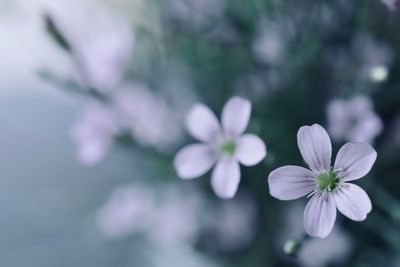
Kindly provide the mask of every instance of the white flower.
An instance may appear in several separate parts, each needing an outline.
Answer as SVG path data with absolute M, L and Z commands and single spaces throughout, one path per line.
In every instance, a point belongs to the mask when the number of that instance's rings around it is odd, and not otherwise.
M 193 137 L 203 142 L 199 144 L 188 145 L 178 152 L 174 161 L 174 165 L 179 177 L 186 179 L 190 179 L 198 177 L 206 173 L 217 162 L 216 166 L 212 173 L 211 184 L 213 189 L 218 196 L 222 198 L 232 198 L 236 193 L 240 179 L 240 169 L 239 162 L 246 166 L 251 166 L 260 162 L 266 156 L 266 147 L 262 140 L 258 137 L 252 134 L 243 134 L 249 122 L 251 110 L 251 103 L 247 100 L 240 97 L 232 97 L 225 105 L 222 112 L 222 128 L 213 113 L 209 108 L 201 104 L 196 104 L 188 113 L 186 122 L 188 130 Z
M 333 167 L 331 167 L 331 157 L 332 149 L 330 139 L 324 128 L 317 124 L 310 126 L 304 126 L 299 129 L 297 136 L 298 145 L 302 156 L 305 161 L 309 166 L 310 170 L 297 166 L 284 166 L 277 169 L 270 173 L 268 180 L 271 195 L 281 200 L 293 200 L 309 194 L 313 195 L 305 208 L 304 217 L 304 226 L 306 231 L 310 236 L 324 238 L 332 231 L 336 218 L 336 208 L 345 216 L 355 221 L 363 221 L 372 208 L 371 202 L 368 196 L 363 189 L 356 185 L 348 182 L 365 176 L 371 169 L 376 159 L 377 155 L 376 151 L 367 143 L 346 143 L 339 151 Z
M 259 61 L 269 64 L 277 64 L 281 62 L 284 58 L 287 52 L 288 41 L 290 34 L 283 24 L 275 22 L 263 21 L 260 25 L 258 30 L 258 34 L 255 39 L 252 45 L 252 52 L 255 58 Z
M 156 209 L 153 211 L 152 218 L 148 235 L 152 243 L 160 247 L 171 247 L 183 244 L 191 244 L 196 240 L 200 230 L 201 224 L 200 220 L 203 209 L 203 198 L 197 190 L 184 190 L 173 186 L 171 187 L 164 187 Z
M 151 212 L 153 212 L 155 207 L 155 196 L 153 191 L 146 186 L 130 185 L 115 189 L 105 204 L 99 211 L 96 217 L 96 224 L 101 234 L 110 239 L 119 239 L 124 238 L 134 233 L 140 233 L 146 229 L 150 221 Z
M 203 208 L 203 197 L 195 190 L 183 190 L 174 186 L 166 185 L 156 188 L 143 184 L 133 184 L 115 189 L 106 202 L 96 215 L 96 225 L 99 231 L 105 238 L 112 239 L 122 239 L 137 234 L 143 234 L 154 246 L 161 247 L 172 247 L 180 245 L 190 245 L 195 241 L 200 230 L 201 223 L 200 221 Z
M 330 264 L 339 264 L 345 261 L 352 252 L 353 248 L 353 241 L 348 233 L 341 228 L 340 224 L 336 224 L 329 236 L 323 239 L 315 238 L 303 240 L 301 247 L 298 252 L 297 257 L 301 265 L 305 267 L 314 267 L 327 266 Z M 285 224 L 279 237 L 278 245 L 280 249 L 283 245 L 289 239 L 295 238 L 295 240 L 300 240 L 304 233 L 303 222 L 301 217 L 304 212 L 304 209 L 301 203 L 297 202 L 293 202 L 285 209 L 284 216 L 284 220 Z
M 205 224 L 205 229 L 207 236 L 206 241 L 208 241 L 205 246 L 225 252 L 232 252 L 240 250 L 246 247 L 255 238 L 258 228 L 258 211 L 253 198 L 246 194 L 238 194 L 238 197 L 229 201 L 222 202 L 218 205 L 214 204 L 215 208 L 212 209 L 208 208 L 205 215 L 208 216 L 207 221 Z
M 298 255 L 298 259 L 302 266 L 307 267 L 311 267 L 330 266 L 327 264 L 338 264 L 343 263 L 346 258 L 351 254 L 352 250 L 352 241 L 349 236 L 345 231 L 340 228 L 336 226 L 333 229 L 330 235 L 323 239 L 312 239 L 305 242 L 300 251 Z
M 106 92 L 115 88 L 122 80 L 125 74 L 134 45 L 134 36 L 133 31 L 128 24 L 116 21 L 107 21 L 99 24 L 97 29 L 93 29 L 87 32 L 85 37 L 73 44 L 73 49 L 79 68 L 81 77 L 84 82 L 98 90 Z
M 136 140 L 139 143 L 145 146 L 152 146 L 161 151 L 167 150 L 179 140 L 183 134 L 183 129 L 179 122 L 177 114 L 174 113 L 174 109 L 169 106 L 167 102 L 155 93 L 149 88 L 143 84 L 137 83 L 132 83 L 125 85 L 113 92 L 112 98 L 115 109 L 118 113 L 120 119 L 121 125 L 127 129 Z
M 328 129 L 334 140 L 344 140 L 352 142 L 366 142 L 371 143 L 377 135 L 381 133 L 383 129 L 383 124 L 379 116 L 373 111 L 373 104 L 371 100 L 364 96 L 358 96 L 351 99 L 346 101 L 346 100 L 337 99 L 330 102 L 327 109 L 328 123 Z
M 384 2 L 388 7 L 390 9 L 394 11 L 395 10 L 399 10 L 400 8 L 400 1 L 398 0 L 382 0 L 383 4 Z
M 93 165 L 102 159 L 108 152 L 112 145 L 114 136 L 118 133 L 119 129 L 115 119 L 113 111 L 106 106 L 98 103 L 93 103 L 88 105 L 82 116 L 74 126 L 72 129 L 72 139 L 78 146 L 78 152 L 77 157 L 80 162 L 85 165 Z
M 186 27 L 197 29 L 206 26 L 212 19 L 220 18 L 223 13 L 225 6 L 225 0 L 169 0 L 165 1 L 167 5 L 165 9 L 166 9 L 171 17 L 179 21 Z

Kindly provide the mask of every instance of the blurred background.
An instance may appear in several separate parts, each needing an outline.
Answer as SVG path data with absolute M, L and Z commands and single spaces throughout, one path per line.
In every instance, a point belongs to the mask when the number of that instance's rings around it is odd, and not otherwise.
M 398 55 L 400 47 L 400 14 L 396 12 L 397 0 L 306 0 L 300 1 L 258 0 L 31 0 L 2 0 L 0 12 L 0 212 L 0 265 L 9 267 L 36 266 L 156 267 L 239 266 L 247 267 L 284 266 L 400 266 L 400 95 L 400 67 Z M 369 193 L 374 208 L 363 223 L 353 222 L 340 215 L 331 234 L 325 239 L 303 239 L 302 215 L 307 199 L 285 202 L 273 198 L 268 194 L 267 175 L 281 165 L 303 165 L 296 143 L 296 134 L 299 127 L 315 123 L 323 125 L 331 135 L 335 154 L 344 142 L 370 142 L 378 152 L 378 159 L 371 173 L 357 182 Z M 242 177 L 237 195 L 231 200 L 220 200 L 211 190 L 209 172 L 198 179 L 187 181 L 178 178 L 172 163 L 176 152 L 185 145 L 194 142 L 184 127 L 186 113 L 194 103 L 200 102 L 210 107 L 218 117 L 225 102 L 236 94 L 252 101 L 252 115 L 248 131 L 261 137 L 267 145 L 268 156 L 255 167 L 241 167 Z M 289 256 L 284 250 L 287 240 L 304 240 L 297 254 Z

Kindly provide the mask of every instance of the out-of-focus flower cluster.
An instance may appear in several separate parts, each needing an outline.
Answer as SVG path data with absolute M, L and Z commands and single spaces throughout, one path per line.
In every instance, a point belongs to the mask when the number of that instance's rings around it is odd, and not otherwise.
M 123 239 L 133 235 L 139 236 L 144 235 L 145 239 L 155 246 L 169 247 L 174 246 L 193 246 L 197 244 L 202 244 L 211 250 L 218 251 L 233 251 L 241 249 L 253 240 L 257 231 L 258 223 L 258 211 L 253 199 L 247 194 L 240 194 L 238 198 L 228 202 L 221 202 L 217 205 L 212 205 L 202 192 L 190 187 L 185 189 L 172 185 L 159 184 L 157 188 L 144 184 L 135 183 L 115 189 L 96 216 L 96 223 L 101 234 L 108 239 Z
M 226 254 L 246 251 L 250 247 L 265 248 L 279 231 L 279 248 L 288 239 L 295 238 L 285 247 L 287 254 L 296 254 L 302 266 L 323 266 L 345 262 L 356 246 L 341 218 L 335 226 L 337 210 L 352 220 L 363 221 L 372 208 L 368 195 L 357 185 L 346 182 L 364 177 L 371 169 L 377 154 L 372 147 L 387 130 L 376 97 L 391 80 L 395 69 L 395 48 L 391 42 L 372 29 L 346 30 L 361 18 L 352 15 L 358 8 L 355 3 L 346 1 L 293 4 L 283 4 L 278 1 L 250 1 L 246 6 L 236 2 L 209 0 L 169 0 L 160 2 L 147 2 L 151 7 L 142 12 L 151 23 L 144 22 L 143 14 L 137 14 L 142 21 L 102 13 L 93 17 L 93 26 L 81 30 L 68 28 L 62 17 L 51 16 L 54 25 L 53 38 L 62 43 L 74 66 L 68 85 L 87 97 L 82 114 L 72 128 L 72 138 L 77 147 L 77 157 L 83 165 L 93 165 L 105 158 L 114 145 L 138 147 L 137 154 L 151 152 L 153 166 L 168 164 L 161 177 L 190 179 L 206 175 L 211 177 L 211 187 L 218 197 L 231 200 L 221 200 L 206 193 L 210 189 L 200 190 L 199 181 L 138 181 L 115 188 L 95 216 L 95 224 L 99 233 L 107 240 L 128 240 L 133 237 L 164 251 L 172 247 Z M 271 199 L 265 200 L 267 168 L 269 173 L 269 189 L 272 196 L 282 200 L 290 200 L 305 196 L 311 197 L 304 214 L 305 233 L 326 239 L 307 239 L 296 218 L 286 213 L 299 213 L 289 208 L 280 214 L 278 205 Z M 279 164 L 301 160 L 293 144 L 297 128 L 311 122 L 323 123 L 327 131 L 320 125 L 300 127 L 297 138 L 299 149 L 310 169 L 286 165 L 273 171 Z M 331 162 L 332 147 L 345 142 L 349 142 L 340 149 L 335 162 Z M 184 126 L 192 137 L 201 142 L 183 147 L 186 140 Z M 391 118 L 394 143 L 399 121 Z M 392 10 L 398 9 L 396 1 L 382 0 Z M 289 217 L 280 232 L 279 216 Z M 267 256 L 262 260 L 272 258 L 277 265 L 283 257 Z M 370 178 L 365 189 L 369 190 L 375 186 Z M 137 9 L 120 4 L 122 11 Z M 266 145 L 273 147 L 266 159 Z M 221 121 L 216 118 L 214 111 L 221 112 Z M 138 1 L 134 7 L 147 5 Z M 247 127 L 252 134 L 244 133 Z

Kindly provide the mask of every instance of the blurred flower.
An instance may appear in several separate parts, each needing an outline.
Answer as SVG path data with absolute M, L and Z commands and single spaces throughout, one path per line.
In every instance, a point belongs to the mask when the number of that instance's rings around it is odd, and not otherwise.
M 393 60 L 394 53 L 390 46 L 383 42 L 374 38 L 370 34 L 366 33 L 362 33 L 357 35 L 353 41 L 352 45 L 352 49 L 354 53 L 357 57 L 359 63 L 358 72 L 359 72 L 358 76 L 359 80 L 369 80 L 373 82 L 381 82 L 385 80 L 388 76 L 388 71 L 391 64 Z
M 352 249 L 352 245 L 351 240 L 348 234 L 338 227 L 334 227 L 332 231 L 329 236 L 323 239 L 312 239 L 307 241 L 302 247 L 298 255 L 298 258 L 301 264 L 306 267 L 315 267 L 326 266 L 330 263 L 338 263 L 343 262 L 346 257 L 350 254 Z
M 106 106 L 99 103 L 91 103 L 86 108 L 81 117 L 72 128 L 72 138 L 78 147 L 78 152 L 77 157 L 80 162 L 85 165 L 93 165 L 102 159 L 109 150 L 112 144 L 114 136 L 119 132 L 113 111 Z
M 85 85 L 104 92 L 107 92 L 117 86 L 121 81 L 126 73 L 135 44 L 135 38 L 134 31 L 128 21 L 119 12 L 115 12 L 115 8 L 110 8 L 106 6 L 100 5 L 98 1 L 73 1 L 49 1 L 45 4 L 45 8 L 53 19 L 61 33 L 71 46 L 74 63 L 76 69 L 74 74 L 76 79 Z
M 258 33 L 256 37 L 252 46 L 252 51 L 255 58 L 261 62 L 274 65 L 280 63 L 283 59 L 286 54 L 287 50 L 288 42 L 290 37 L 290 33 L 286 26 L 281 23 L 268 21 L 262 21 L 259 26 Z
M 297 258 L 301 265 L 307 267 L 313 267 L 326 266 L 333 263 L 341 263 L 351 254 L 353 247 L 352 238 L 338 225 L 336 225 L 329 236 L 323 239 L 316 238 L 304 240 L 301 244 L 301 246 L 297 254 Z M 279 243 L 279 246 L 282 247 L 282 241 L 284 242 L 290 238 L 300 238 L 303 234 L 304 231 L 302 226 L 303 222 L 302 217 L 304 211 L 301 205 L 294 203 L 285 210 L 284 222 L 285 222 Z M 299 239 L 291 239 L 295 241 Z
M 163 189 L 161 198 L 157 204 L 157 209 L 153 211 L 151 226 L 151 230 L 149 232 L 149 236 L 153 243 L 159 246 L 168 247 L 174 246 L 180 244 L 190 244 L 195 241 L 200 230 L 201 224 L 201 213 L 203 202 L 201 195 L 195 190 L 190 190 L 190 192 L 185 192 L 175 187 L 167 188 L 169 187 Z
M 258 224 L 257 226 L 258 213 L 253 199 L 248 195 L 239 194 L 238 197 L 229 201 L 225 201 L 207 213 L 210 217 L 206 224 L 207 240 L 207 246 L 218 250 L 228 252 L 237 251 L 244 248 L 246 246 L 253 240 L 257 232 Z
M 96 223 L 101 234 L 110 239 L 118 239 L 125 238 L 134 234 L 143 234 L 154 246 L 161 247 L 167 247 L 192 244 L 196 239 L 201 225 L 202 196 L 195 190 L 184 191 L 174 186 L 164 185 L 155 189 L 146 185 L 134 184 L 116 189 L 104 205 L 99 211 L 96 218 Z
M 232 198 L 236 193 L 240 179 L 240 171 L 239 162 L 247 166 L 252 166 L 260 162 L 266 155 L 266 149 L 265 145 L 261 139 L 255 135 L 249 134 L 242 135 L 248 124 L 251 112 L 251 103 L 247 100 L 240 97 L 232 97 L 225 105 L 222 112 L 222 130 L 217 119 L 211 110 L 207 107 L 201 104 L 196 104 L 188 113 L 186 122 L 188 130 L 192 136 L 205 143 L 189 145 L 180 150 L 176 156 L 174 162 L 175 169 L 180 177 L 184 179 L 190 179 L 198 177 L 205 173 L 217 162 L 216 166 L 212 173 L 211 184 L 214 191 L 220 198 Z
M 390 9 L 393 11 L 395 10 L 399 10 L 400 8 L 400 1 L 398 0 L 382 0 L 382 2 L 386 4 L 389 8 Z
M 344 140 L 352 142 L 365 142 L 372 143 L 375 137 L 381 133 L 383 129 L 383 124 L 379 116 L 374 112 L 372 100 L 365 96 L 357 96 L 349 100 L 345 100 L 337 99 L 330 102 L 327 109 L 328 127 L 330 133 L 335 140 Z
M 104 206 L 101 209 L 97 215 L 96 219 L 96 223 L 100 232 L 106 237 L 112 239 L 119 238 L 123 238 L 134 233 L 138 233 L 145 230 L 148 225 L 151 213 L 155 207 L 155 198 L 154 193 L 149 187 L 138 185 L 131 185 L 116 189 L 111 195 Z
M 205 26 L 212 21 L 221 16 L 224 10 L 225 6 L 225 0 L 168 0 L 166 2 L 168 11 L 170 16 L 181 23 L 183 26 L 192 28 L 196 29 L 201 28 Z
M 122 124 L 140 144 L 154 147 L 160 150 L 168 150 L 182 135 L 182 128 L 179 122 L 179 118 L 168 104 L 143 84 L 135 83 L 131 83 L 123 86 L 114 92 L 112 96 L 114 105 Z
M 127 68 L 134 44 L 134 39 L 133 30 L 125 23 L 105 23 L 99 30 L 89 32 L 79 43 L 74 45 L 74 50 L 81 73 L 80 75 L 83 81 L 96 89 L 103 91 L 108 91 L 115 88 L 122 80 L 125 74 Z
M 351 50 L 346 46 L 337 45 L 328 47 L 325 52 L 325 59 L 327 63 L 331 68 L 331 72 L 335 82 L 338 83 L 335 87 L 345 87 L 354 84 L 367 83 L 365 82 L 380 83 L 388 80 L 390 68 L 393 62 L 394 54 L 392 47 L 383 41 L 375 38 L 368 33 L 358 33 L 353 39 L 351 43 Z
M 296 166 L 287 166 L 281 167 L 271 172 L 268 179 L 271 195 L 281 200 L 292 200 L 310 194 L 312 197 L 305 208 L 304 217 L 304 226 L 306 231 L 310 236 L 323 238 L 329 235 L 334 225 L 336 218 L 336 208 L 345 216 L 355 221 L 363 221 L 372 208 L 371 202 L 365 191 L 358 186 L 347 182 L 358 179 L 366 175 L 372 167 L 376 159 L 377 155 L 376 151 L 367 143 L 347 143 L 338 152 L 333 168 L 330 166 L 332 149 L 330 139 L 326 131 L 318 123 L 311 126 L 304 126 L 299 129 L 297 136 L 298 145 L 302 156 L 309 166 L 310 170 Z

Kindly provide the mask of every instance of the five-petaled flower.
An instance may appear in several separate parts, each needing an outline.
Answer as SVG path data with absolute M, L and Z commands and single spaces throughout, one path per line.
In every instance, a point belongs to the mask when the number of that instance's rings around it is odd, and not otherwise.
M 222 112 L 222 128 L 213 112 L 207 107 L 201 104 L 196 104 L 189 112 L 187 116 L 186 125 L 189 132 L 193 137 L 204 143 L 188 145 L 178 152 L 174 160 L 174 165 L 179 177 L 186 179 L 190 179 L 198 177 L 204 174 L 216 163 L 216 166 L 212 172 L 211 183 L 213 189 L 218 196 L 222 198 L 232 198 L 236 193 L 240 179 L 240 169 L 239 162 L 246 166 L 252 166 L 260 162 L 266 155 L 266 148 L 264 143 L 258 136 L 251 134 L 243 134 L 249 122 L 251 111 L 251 102 L 240 97 L 232 97 L 225 105 Z
M 339 150 L 333 167 L 331 167 L 331 158 L 332 148 L 330 139 L 325 129 L 317 124 L 310 126 L 304 126 L 299 129 L 297 136 L 297 141 L 302 157 L 309 166 L 310 170 L 297 166 L 283 166 L 270 173 L 268 180 L 271 195 L 281 200 L 292 200 L 307 195 L 312 196 L 305 209 L 304 216 L 304 226 L 306 231 L 310 236 L 324 238 L 331 232 L 335 222 L 337 209 L 345 216 L 355 221 L 363 221 L 372 208 L 371 202 L 365 191 L 358 186 L 348 182 L 363 177 L 370 171 L 377 157 L 376 151 L 367 143 L 347 143 Z

